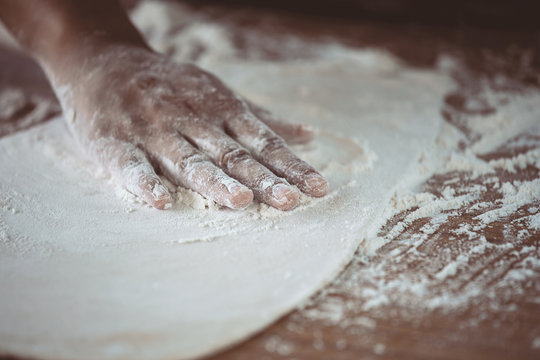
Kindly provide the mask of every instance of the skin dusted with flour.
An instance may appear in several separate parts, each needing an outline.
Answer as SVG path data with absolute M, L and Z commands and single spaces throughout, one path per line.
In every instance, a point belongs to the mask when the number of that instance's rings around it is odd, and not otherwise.
M 174 183 L 190 188 L 223 205 L 233 208 L 245 208 L 254 197 L 258 200 L 283 210 L 289 210 L 298 203 L 298 194 L 289 182 L 311 195 L 322 196 L 326 191 L 326 183 L 316 183 L 320 177 L 315 170 L 291 153 L 284 141 L 256 116 L 252 109 L 271 123 L 273 116 L 248 103 L 229 90 L 219 79 L 191 64 L 175 64 L 165 58 L 139 49 L 116 47 L 101 55 L 95 71 L 84 71 L 75 86 L 60 86 L 64 109 L 74 117 L 67 117 L 71 130 L 90 154 L 109 169 L 131 191 L 159 208 L 170 203 L 170 198 L 160 190 L 163 197 L 151 198 L 153 187 L 164 187 L 149 165 L 146 156 Z M 297 134 L 300 139 L 309 139 L 309 128 L 293 125 L 284 125 L 286 134 Z M 87 97 L 88 92 L 78 89 L 99 88 L 107 78 L 109 91 L 105 93 L 93 92 L 93 97 Z M 90 119 L 86 119 L 84 114 L 92 114 Z M 74 115 L 78 110 L 84 115 Z M 144 191 L 138 191 L 138 186 L 142 186 Z M 111 116 L 118 121 L 109 121 Z
M 173 182 L 196 191 L 221 205 L 236 209 L 245 208 L 255 199 L 282 210 L 290 210 L 298 204 L 299 194 L 294 185 L 309 196 L 322 197 L 328 192 L 328 184 L 316 170 L 291 152 L 285 140 L 294 143 L 309 141 L 314 135 L 306 126 L 282 123 L 268 112 L 242 99 L 211 74 L 189 63 L 175 63 L 149 48 L 117 3 L 106 1 L 32 1 L 22 2 L 5 0 L 0 3 L 2 19 L 15 36 L 43 65 L 61 102 L 71 131 L 88 154 L 109 171 L 119 184 L 157 209 L 171 207 L 172 197 L 156 173 L 156 167 Z M 37 7 L 44 12 L 38 17 L 34 14 Z

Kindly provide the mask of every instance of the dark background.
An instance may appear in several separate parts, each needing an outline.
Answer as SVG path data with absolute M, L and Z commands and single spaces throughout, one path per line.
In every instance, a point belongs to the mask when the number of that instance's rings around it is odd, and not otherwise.
M 318 15 L 349 19 L 363 19 L 390 22 L 412 22 L 430 24 L 453 25 L 462 25 L 487 28 L 532 30 L 540 28 L 540 0 L 457 0 L 453 1 L 445 0 L 332 0 L 320 1 L 298 0 L 190 0 L 185 2 L 195 4 L 208 3 L 246 7 L 258 7 L 282 10 L 310 15 Z

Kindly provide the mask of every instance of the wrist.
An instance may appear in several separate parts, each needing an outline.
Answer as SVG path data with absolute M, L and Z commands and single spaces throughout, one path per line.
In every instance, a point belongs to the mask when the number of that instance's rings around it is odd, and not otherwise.
M 28 50 L 49 72 L 56 73 L 71 69 L 111 47 L 118 46 L 127 46 L 145 49 L 151 51 L 140 34 L 130 21 L 118 1 L 108 0 L 76 1 L 70 0 L 3 0 L 0 4 L 0 18 L 22 46 Z
M 90 74 L 98 72 L 103 74 L 105 69 L 113 70 L 121 59 L 128 54 L 142 54 L 155 53 L 145 42 L 131 41 L 120 41 L 99 33 L 80 35 L 73 41 L 65 41 L 54 47 L 52 53 L 43 56 L 39 60 L 51 82 L 55 86 L 67 83 L 84 83 L 84 79 Z

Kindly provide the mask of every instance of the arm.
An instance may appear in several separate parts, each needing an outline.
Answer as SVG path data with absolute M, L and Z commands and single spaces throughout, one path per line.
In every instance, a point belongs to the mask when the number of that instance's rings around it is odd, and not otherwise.
M 130 21 L 118 2 L 107 0 L 82 1 L 60 0 L 0 0 L 0 18 L 17 39 L 43 66 L 62 105 L 70 130 L 90 156 L 107 168 L 118 182 L 156 208 L 166 208 L 172 198 L 154 171 L 154 166 L 175 183 L 190 188 L 223 205 L 233 208 L 244 208 L 254 197 L 274 207 L 285 210 L 293 208 L 298 203 L 298 193 L 292 184 L 311 196 L 325 196 L 328 186 L 320 174 L 290 151 L 285 142 L 307 142 L 313 137 L 312 131 L 301 125 L 290 125 L 278 121 L 270 113 L 239 97 L 213 75 L 191 64 L 178 64 L 152 51 Z

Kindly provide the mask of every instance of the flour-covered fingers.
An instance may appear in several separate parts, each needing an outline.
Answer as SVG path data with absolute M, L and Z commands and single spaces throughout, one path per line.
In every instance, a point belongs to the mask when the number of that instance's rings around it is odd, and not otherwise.
M 115 180 L 123 186 L 129 191 L 157 209 L 166 209 L 170 207 L 172 203 L 172 198 L 169 192 L 155 172 L 145 153 L 133 144 L 112 139 L 100 139 L 93 142 L 92 149 L 94 154 L 103 165 L 108 168 Z
M 309 125 L 296 123 L 293 124 L 285 122 L 279 119 L 267 110 L 246 100 L 247 105 L 253 114 L 254 114 L 271 129 L 278 135 L 282 137 L 289 145 L 298 144 L 306 144 L 313 140 L 315 136 L 315 132 Z
M 254 159 L 247 150 L 231 138 L 221 130 L 216 128 L 207 128 L 189 132 L 189 139 L 213 159 L 212 160 L 228 174 L 238 180 L 252 190 L 256 198 L 260 201 L 281 210 L 289 210 L 293 208 L 297 205 L 299 197 L 298 191 L 287 183 L 287 181 L 277 176 Z
M 280 137 L 267 126 L 256 119 L 253 115 L 247 114 L 227 123 L 228 132 L 236 139 L 245 146 L 258 161 L 266 166 L 279 176 L 283 177 L 296 186 L 302 191 L 307 194 L 316 197 L 321 197 L 327 194 L 328 190 L 328 183 L 315 169 L 292 153 L 286 144 L 283 138 Z
M 253 193 L 248 188 L 229 176 L 222 170 L 214 165 L 206 156 L 194 147 L 184 138 L 178 135 L 165 135 L 149 139 L 146 146 L 152 157 L 159 165 L 163 173 L 175 183 L 191 189 L 214 201 L 219 204 L 235 209 L 243 209 L 253 201 Z

